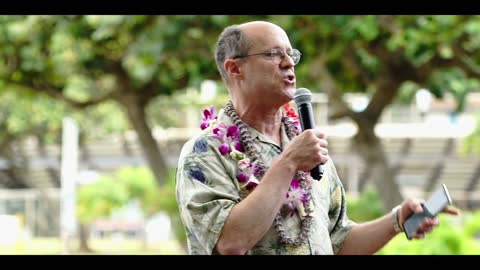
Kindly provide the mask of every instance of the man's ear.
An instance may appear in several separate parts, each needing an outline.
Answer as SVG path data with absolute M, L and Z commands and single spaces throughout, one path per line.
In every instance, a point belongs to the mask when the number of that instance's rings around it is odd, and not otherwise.
M 224 67 L 227 73 L 231 77 L 234 79 L 240 78 L 242 75 L 240 63 L 238 59 L 227 59 L 224 63 Z

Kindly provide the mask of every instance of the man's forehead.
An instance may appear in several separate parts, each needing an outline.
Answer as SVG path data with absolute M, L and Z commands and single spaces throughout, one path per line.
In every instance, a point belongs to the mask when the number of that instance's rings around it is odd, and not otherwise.
M 277 40 L 281 41 L 282 43 L 289 40 L 287 35 L 284 30 L 277 26 L 273 24 L 268 25 L 262 24 L 255 25 L 247 25 L 242 29 L 249 40 L 253 42 L 258 44 L 275 42 Z
M 240 25 L 239 28 L 240 29 L 247 35 L 253 37 L 255 36 L 262 37 L 277 35 L 286 35 L 285 31 L 280 27 L 279 26 L 272 23 L 260 21 L 254 21 L 256 22 L 251 22 Z

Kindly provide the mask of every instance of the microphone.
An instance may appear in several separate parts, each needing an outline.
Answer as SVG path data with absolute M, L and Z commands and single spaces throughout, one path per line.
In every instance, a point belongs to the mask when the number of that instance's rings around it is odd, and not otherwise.
M 302 130 L 313 129 L 315 128 L 315 124 L 312 107 L 311 102 L 311 98 L 312 94 L 308 89 L 304 88 L 300 88 L 296 90 L 294 96 L 294 100 L 298 108 L 298 112 L 300 119 Z M 322 178 L 323 174 L 323 170 L 320 164 L 311 170 L 311 175 L 313 179 L 318 180 Z

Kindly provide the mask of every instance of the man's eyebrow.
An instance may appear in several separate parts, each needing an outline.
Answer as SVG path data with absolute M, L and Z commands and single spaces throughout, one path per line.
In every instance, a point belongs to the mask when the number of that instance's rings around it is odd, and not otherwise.
M 275 48 L 274 46 L 271 50 L 270 48 L 270 51 L 277 50 L 283 50 L 281 47 L 277 46 Z

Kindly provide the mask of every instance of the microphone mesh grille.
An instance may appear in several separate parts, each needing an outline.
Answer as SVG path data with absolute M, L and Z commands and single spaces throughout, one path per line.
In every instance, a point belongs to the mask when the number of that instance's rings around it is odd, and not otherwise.
M 298 106 L 305 103 L 310 103 L 311 101 L 311 95 L 312 97 L 310 90 L 309 90 L 305 88 L 301 88 L 297 89 L 294 95 L 294 100 L 297 105 Z

